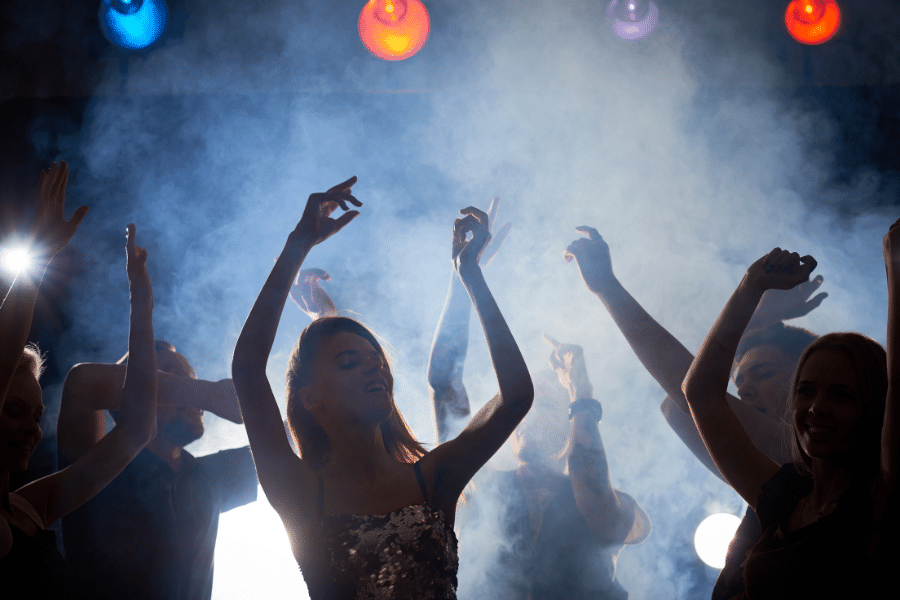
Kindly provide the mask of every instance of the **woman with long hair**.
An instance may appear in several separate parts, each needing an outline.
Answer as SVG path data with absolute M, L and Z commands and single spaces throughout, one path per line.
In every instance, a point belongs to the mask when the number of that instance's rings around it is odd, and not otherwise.
M 757 512 L 763 534 L 743 562 L 743 588 L 731 597 L 740 599 L 777 598 L 871 597 L 885 583 L 883 570 L 895 539 L 892 505 L 898 453 L 896 388 L 900 331 L 897 315 L 900 298 L 900 256 L 893 257 L 900 245 L 900 229 L 896 222 L 884 240 L 889 292 L 888 353 L 874 340 L 859 333 L 832 333 L 820 337 L 803 351 L 791 381 L 788 406 L 794 459 L 781 466 L 756 448 L 725 400 L 731 363 L 741 335 L 763 293 L 769 289 L 789 289 L 807 280 L 817 261 L 777 248 L 752 264 L 705 340 L 684 381 L 684 392 L 693 416 L 714 461 L 726 480 Z
M 454 224 L 452 259 L 481 320 L 500 390 L 457 437 L 427 451 L 413 438 L 394 403 L 392 374 L 383 349 L 371 332 L 351 319 L 332 317 L 316 320 L 303 332 L 290 358 L 287 375 L 287 421 L 301 453 L 298 458 L 285 435 L 281 415 L 265 371 L 283 307 L 303 261 L 312 247 L 332 236 L 360 213 L 354 210 L 332 220 L 333 210 L 363 205 L 349 193 L 355 177 L 323 193 L 312 194 L 245 323 L 235 349 L 232 372 L 260 482 L 283 523 L 313 600 L 338 600 L 350 598 L 455 598 L 457 557 L 453 528 L 456 503 L 469 479 L 500 448 L 530 408 L 534 391 L 524 360 L 481 274 L 477 259 L 489 240 L 488 215 L 470 206 Z

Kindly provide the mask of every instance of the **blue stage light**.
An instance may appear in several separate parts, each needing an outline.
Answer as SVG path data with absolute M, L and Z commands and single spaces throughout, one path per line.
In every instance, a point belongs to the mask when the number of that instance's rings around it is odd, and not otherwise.
M 148 47 L 159 39 L 165 28 L 168 17 L 168 10 L 165 0 L 102 0 L 98 15 L 101 29 L 108 40 L 119 47 L 129 50 L 136 50 Z
M 609 26 L 618 37 L 628 40 L 637 40 L 645 37 L 653 31 L 659 19 L 659 11 L 655 3 L 649 0 L 612 0 L 607 7 L 606 14 Z

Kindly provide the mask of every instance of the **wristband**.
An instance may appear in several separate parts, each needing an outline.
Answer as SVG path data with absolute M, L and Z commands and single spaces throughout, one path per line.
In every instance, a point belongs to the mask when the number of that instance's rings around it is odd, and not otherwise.
M 571 419 L 576 413 L 585 412 L 594 418 L 595 418 L 598 423 L 602 420 L 602 408 L 601 404 L 598 400 L 591 398 L 582 398 L 576 400 L 569 405 L 569 418 Z

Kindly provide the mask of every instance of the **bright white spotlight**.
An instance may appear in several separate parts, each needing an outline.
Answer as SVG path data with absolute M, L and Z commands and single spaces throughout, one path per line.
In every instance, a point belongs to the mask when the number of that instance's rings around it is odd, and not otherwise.
M 101 29 L 107 39 L 114 44 L 127 50 L 137 50 L 148 47 L 158 40 L 165 28 L 168 17 L 168 10 L 165 0 L 101 0 L 98 16 Z
M 24 270 L 28 269 L 31 263 L 31 258 L 28 252 L 25 248 L 8 248 L 0 252 L 0 265 L 5 270 L 13 274 L 17 274 Z
M 694 541 L 696 552 L 702 561 L 713 568 L 720 569 L 724 567 L 728 547 L 741 521 L 736 515 L 725 513 L 719 513 L 710 516 L 703 520 L 695 532 Z

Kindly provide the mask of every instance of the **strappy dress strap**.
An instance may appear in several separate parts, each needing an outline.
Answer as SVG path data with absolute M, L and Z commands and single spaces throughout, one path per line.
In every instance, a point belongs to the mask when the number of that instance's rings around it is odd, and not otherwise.
M 425 504 L 428 504 L 429 500 L 428 496 L 427 489 L 421 470 L 419 466 L 419 461 L 413 464 L 413 467 Z
M 321 477 L 317 477 L 318 482 L 317 485 L 317 515 L 320 520 L 323 517 L 324 511 L 324 483 Z

